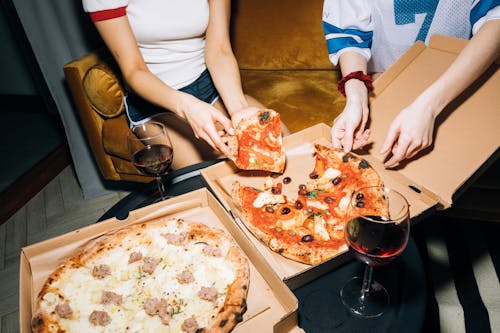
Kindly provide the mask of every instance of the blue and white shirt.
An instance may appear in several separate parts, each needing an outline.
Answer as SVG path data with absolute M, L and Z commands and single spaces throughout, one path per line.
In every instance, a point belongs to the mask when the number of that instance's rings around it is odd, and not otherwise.
M 400 0 L 325 0 L 323 8 L 323 24 L 330 61 L 337 66 L 340 54 L 347 50 L 353 50 L 360 53 L 368 60 L 368 72 L 383 72 L 391 65 L 411 46 L 418 40 L 423 41 L 427 44 L 431 35 L 439 34 L 466 39 L 470 39 L 471 35 L 477 32 L 486 21 L 494 19 L 500 19 L 500 0 L 425 0 L 420 1 Z

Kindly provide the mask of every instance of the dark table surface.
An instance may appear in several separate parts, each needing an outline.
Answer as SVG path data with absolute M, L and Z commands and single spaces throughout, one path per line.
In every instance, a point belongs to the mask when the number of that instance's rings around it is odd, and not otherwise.
M 339 291 L 350 278 L 363 275 L 364 264 L 353 260 L 337 268 L 298 288 L 293 291 L 299 302 L 299 326 L 309 333 L 344 332 L 348 333 L 363 332 L 420 332 L 424 318 L 426 303 L 426 281 L 421 259 L 412 237 L 410 237 L 407 247 L 396 261 L 386 266 L 374 268 L 373 278 L 385 286 L 390 295 L 390 305 L 388 311 L 378 318 L 362 319 L 351 315 L 343 306 L 339 297 Z M 173 196 L 183 194 L 206 186 L 200 175 L 200 170 L 221 160 L 202 163 L 179 170 L 173 172 L 164 177 L 168 195 Z M 141 186 L 117 203 L 102 216 L 99 221 L 114 217 L 122 219 L 127 218 L 128 212 L 150 204 L 159 196 L 156 190 L 156 182 Z

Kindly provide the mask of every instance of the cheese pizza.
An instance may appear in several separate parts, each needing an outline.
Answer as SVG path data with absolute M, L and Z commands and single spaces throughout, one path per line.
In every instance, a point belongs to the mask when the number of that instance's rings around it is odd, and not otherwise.
M 68 260 L 54 271 L 47 279 L 38 296 L 32 322 L 32 332 L 230 332 L 242 319 L 247 307 L 246 300 L 249 283 L 249 268 L 247 259 L 232 239 L 221 230 L 197 223 L 188 223 L 180 219 L 172 218 L 154 222 L 134 225 L 105 237 Z

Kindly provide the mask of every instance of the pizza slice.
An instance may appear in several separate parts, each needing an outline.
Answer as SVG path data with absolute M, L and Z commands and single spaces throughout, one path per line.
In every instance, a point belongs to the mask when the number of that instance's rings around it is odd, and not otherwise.
M 286 161 L 285 152 L 282 141 L 280 117 L 276 111 L 268 109 L 264 109 L 257 112 L 248 118 L 244 119 L 240 122 L 235 130 L 235 136 L 228 136 L 228 145 L 230 150 L 230 154 L 229 158 L 234 161 L 235 165 L 240 169 L 245 170 L 261 170 L 279 173 L 283 173 Z

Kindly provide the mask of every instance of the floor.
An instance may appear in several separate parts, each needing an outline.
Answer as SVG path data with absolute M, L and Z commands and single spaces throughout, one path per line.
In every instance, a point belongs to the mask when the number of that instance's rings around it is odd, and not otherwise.
M 497 175 L 499 162 L 486 179 L 477 183 L 463 197 L 467 199 L 453 211 L 430 218 L 418 224 L 412 231 L 423 258 L 429 289 L 429 301 L 426 320 L 422 332 L 500 332 L 500 286 L 498 278 L 500 274 L 500 244 L 497 240 L 500 233 L 500 210 L 498 203 L 500 188 Z M 10 333 L 19 332 L 19 258 L 21 247 L 71 231 L 95 222 L 111 207 L 129 193 L 119 192 L 87 201 L 82 197 L 71 164 L 55 178 L 0 227 L 0 333 Z M 478 215 L 478 206 L 482 213 Z
M 0 333 L 19 333 L 19 283 L 19 261 L 21 247 L 71 231 L 95 222 L 111 207 L 129 193 L 125 192 L 118 192 L 87 201 L 82 196 L 71 164 L 66 168 L 23 207 L 6 222 L 0 226 Z

